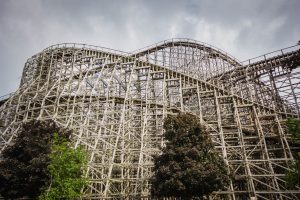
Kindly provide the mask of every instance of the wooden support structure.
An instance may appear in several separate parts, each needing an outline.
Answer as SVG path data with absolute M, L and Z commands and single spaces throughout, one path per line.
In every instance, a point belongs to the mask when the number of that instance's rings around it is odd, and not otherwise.
M 127 53 L 93 46 L 76 44 L 62 44 L 51 46 L 26 61 L 19 89 L 3 102 L 0 108 L 0 152 L 4 150 L 16 136 L 21 123 L 33 119 L 47 120 L 52 119 L 61 125 L 72 129 L 74 146 L 83 145 L 90 153 L 87 173 L 90 183 L 85 192 L 87 199 L 98 199 L 149 198 L 151 186 L 149 180 L 152 176 L 153 156 L 160 153 L 160 148 L 164 146 L 163 129 L 163 120 L 169 114 L 176 114 L 180 112 L 187 112 L 197 116 L 210 135 L 215 147 L 225 161 L 228 171 L 233 177 L 227 189 L 213 192 L 212 199 L 298 199 L 300 190 L 288 190 L 285 186 L 284 173 L 294 161 L 287 139 L 284 122 L 289 117 L 299 117 L 300 82 L 299 61 L 300 56 L 299 45 L 260 58 L 243 64 L 228 54 L 209 45 L 188 39 L 174 39 L 159 43 L 132 53 Z

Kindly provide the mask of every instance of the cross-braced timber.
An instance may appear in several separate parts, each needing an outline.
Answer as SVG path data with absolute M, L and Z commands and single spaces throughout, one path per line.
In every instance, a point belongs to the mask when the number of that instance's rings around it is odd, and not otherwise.
M 63 126 L 68 127 L 74 131 L 73 140 L 75 147 L 82 145 L 89 151 L 89 161 L 87 173 L 90 183 L 85 191 L 86 199 L 150 198 L 150 184 L 149 180 L 152 175 L 153 155 L 160 154 L 160 148 L 164 145 L 163 130 L 163 119 L 169 114 L 176 114 L 180 112 L 188 112 L 194 114 L 204 124 L 214 143 L 215 147 L 223 158 L 232 177 L 230 184 L 225 190 L 213 192 L 212 199 L 248 199 L 252 197 L 258 199 L 295 199 L 299 197 L 299 190 L 288 190 L 285 185 L 284 174 L 294 160 L 287 139 L 284 122 L 289 117 L 299 117 L 299 97 L 300 93 L 299 68 L 300 53 L 298 45 L 243 63 L 215 47 L 189 39 L 174 39 L 159 43 L 132 53 L 122 52 L 93 46 L 76 44 L 62 44 L 51 46 L 27 60 L 19 89 L 7 99 L 1 100 L 0 115 L 0 151 L 6 148 L 17 135 L 21 123 L 33 119 L 47 120 L 51 119 Z

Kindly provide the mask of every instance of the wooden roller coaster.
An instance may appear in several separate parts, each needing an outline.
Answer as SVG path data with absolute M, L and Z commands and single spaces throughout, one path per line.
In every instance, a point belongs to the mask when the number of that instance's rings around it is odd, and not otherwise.
M 0 152 L 10 144 L 17 135 L 21 123 L 33 119 L 47 120 L 52 119 L 62 126 L 68 127 L 73 130 L 74 146 L 83 145 L 90 153 L 87 173 L 90 183 L 85 192 L 87 199 L 129 199 L 150 198 L 150 184 L 149 179 L 152 175 L 153 155 L 160 154 L 160 147 L 164 144 L 163 131 L 163 119 L 169 114 L 176 114 L 180 112 L 188 112 L 196 115 L 205 126 L 213 141 L 217 150 L 224 159 L 232 178 L 229 186 L 223 191 L 216 191 L 211 195 L 211 199 L 299 199 L 300 190 L 287 190 L 284 178 L 284 173 L 294 161 L 288 141 L 289 136 L 286 132 L 284 121 L 289 117 L 299 117 L 300 81 L 300 49 L 298 45 L 267 54 L 260 57 L 243 62 L 210 45 L 187 39 L 172 39 L 129 53 L 99 47 L 80 44 L 62 44 L 54 45 L 28 59 L 25 65 L 19 89 L 0 103 Z

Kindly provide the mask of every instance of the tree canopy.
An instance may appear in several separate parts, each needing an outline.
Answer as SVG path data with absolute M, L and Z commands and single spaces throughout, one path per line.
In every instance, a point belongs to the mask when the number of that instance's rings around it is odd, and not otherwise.
M 14 140 L 13 144 L 7 147 L 2 153 L 2 160 L 0 163 L 0 194 L 5 198 L 10 199 L 8 198 L 14 199 L 26 196 L 30 198 L 33 198 L 39 195 L 41 188 L 49 182 L 50 178 L 47 168 L 50 160 L 47 155 L 51 152 L 51 145 L 50 141 L 55 133 L 59 133 L 63 138 L 69 138 L 70 132 L 57 126 L 53 121 L 38 121 L 34 120 L 23 124 L 18 134 L 18 137 Z
M 286 123 L 287 127 L 288 134 L 291 134 L 292 135 L 292 139 L 298 141 L 296 140 L 300 140 L 300 121 L 299 119 L 289 118 L 288 118 Z
M 295 119 L 289 118 L 286 123 L 287 127 L 287 133 L 292 135 L 292 140 L 290 143 L 292 149 L 296 148 L 297 151 L 293 152 L 295 159 L 295 163 L 291 166 L 291 170 L 289 171 L 287 171 L 285 178 L 287 182 L 287 186 L 290 188 L 300 187 L 300 152 L 298 152 L 298 151 L 300 144 L 300 121 L 299 119 Z
M 49 172 L 51 176 L 50 186 L 47 186 L 48 188 L 44 190 L 43 194 L 40 197 L 41 200 L 48 200 L 59 199 L 72 200 L 78 197 L 83 196 L 81 190 L 87 183 L 87 179 L 83 178 L 84 169 L 87 165 L 87 155 L 84 149 L 80 147 L 75 149 L 71 147 L 69 142 L 65 138 L 61 138 L 56 133 L 54 139 L 52 142 L 52 150 L 49 156 L 50 158 L 50 163 L 48 167 Z
M 168 116 L 164 122 L 164 137 L 166 140 L 166 145 L 162 150 L 162 154 L 154 158 L 154 173 L 151 182 L 152 186 L 151 193 L 153 197 L 180 197 L 183 199 L 190 199 L 194 197 L 202 197 L 222 188 L 228 184 L 229 179 L 225 163 L 215 150 L 212 142 L 207 133 L 206 133 L 196 117 L 192 115 L 180 113 L 178 116 Z

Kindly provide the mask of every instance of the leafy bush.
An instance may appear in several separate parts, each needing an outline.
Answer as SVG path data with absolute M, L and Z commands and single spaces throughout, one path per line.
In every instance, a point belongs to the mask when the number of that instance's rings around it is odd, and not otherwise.
M 300 139 L 300 120 L 298 119 L 288 118 L 286 123 L 287 127 L 288 134 L 291 134 L 292 135 L 292 139 L 295 141 L 299 141 Z
M 209 194 L 214 191 L 222 188 L 228 184 L 229 178 L 227 174 L 226 166 L 223 160 L 216 152 L 213 144 L 208 135 L 201 126 L 198 120 L 195 116 L 188 114 L 180 114 L 177 116 L 171 116 L 167 117 L 164 123 L 164 136 L 167 141 L 166 143 L 166 147 L 162 149 L 162 154 L 154 158 L 154 174 L 151 180 L 152 188 L 151 193 L 153 197 L 179 197 L 183 199 L 190 199 L 194 197 L 201 197 Z
M 59 137 L 56 133 L 52 142 L 52 150 L 49 156 L 50 162 L 48 169 L 51 176 L 51 180 L 50 184 L 49 189 L 46 189 L 40 197 L 40 199 L 45 200 L 60 199 L 71 200 L 76 198 L 82 196 L 81 189 L 87 185 L 87 179 L 83 178 L 84 169 L 87 165 L 87 155 L 84 149 L 80 147 L 76 149 L 71 148 L 70 143 L 64 138 Z
M 40 193 L 42 187 L 48 184 L 50 180 L 50 176 L 46 167 L 49 165 L 50 159 L 47 157 L 51 150 L 51 140 L 55 132 L 60 133 L 61 137 L 67 139 L 70 135 L 70 131 L 60 128 L 52 121 L 39 121 L 35 120 L 23 124 L 17 138 L 13 141 L 14 143 L 6 148 L 2 153 L 2 160 L 0 163 L 0 194 L 5 198 L 9 198 L 14 199 L 23 197 L 36 198 Z
M 285 180 L 286 180 L 288 188 L 293 188 L 300 187 L 300 152 L 295 152 L 294 155 L 295 159 L 296 159 L 294 164 L 291 166 L 291 170 L 286 172 Z M 291 147 L 298 147 L 299 150 L 300 138 L 300 120 L 298 119 L 289 118 L 286 123 L 287 127 L 287 132 L 292 135 Z

